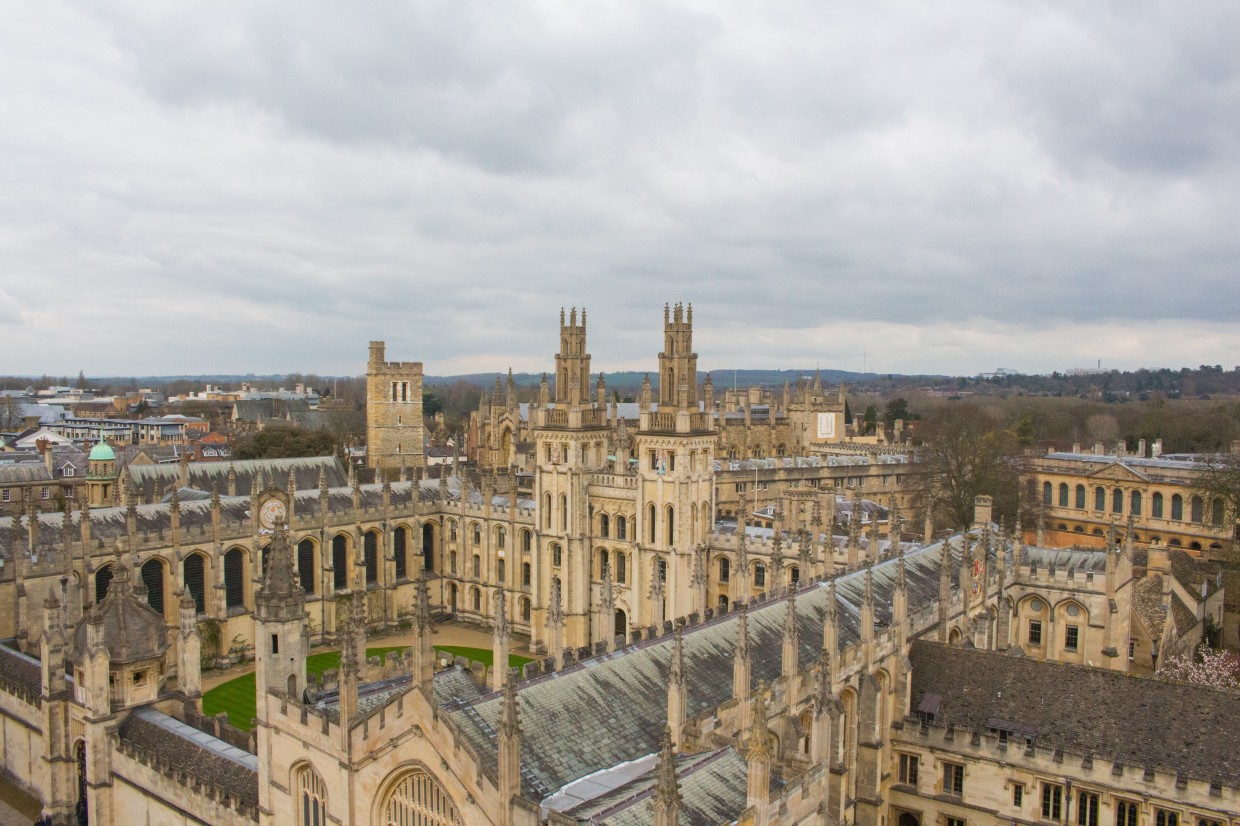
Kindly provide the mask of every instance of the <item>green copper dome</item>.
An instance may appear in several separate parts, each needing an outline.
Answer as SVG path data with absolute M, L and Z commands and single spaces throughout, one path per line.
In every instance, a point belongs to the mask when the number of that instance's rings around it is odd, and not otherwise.
M 101 441 L 90 450 L 88 461 L 114 461 L 116 457 L 112 449 L 105 441 Z

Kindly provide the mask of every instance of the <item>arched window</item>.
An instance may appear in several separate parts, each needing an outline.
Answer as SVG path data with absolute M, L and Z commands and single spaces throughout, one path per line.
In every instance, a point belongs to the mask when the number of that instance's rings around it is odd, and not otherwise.
M 550 493 L 546 493 L 544 496 L 544 527 L 550 529 L 552 525 L 552 498 Z
M 244 601 L 244 552 L 238 548 L 233 548 L 224 555 L 224 570 L 226 601 L 227 608 L 243 607 Z
M 521 568 L 522 586 L 526 587 L 530 587 L 532 578 L 531 571 L 531 564 L 527 562 L 523 562 Z
M 146 587 L 148 605 L 163 616 L 164 608 L 164 570 L 162 562 L 158 559 L 152 558 L 141 566 L 140 572 L 143 583 Z
M 675 512 L 673 506 L 669 505 L 666 508 L 666 544 L 671 547 L 675 542 Z
M 614 556 L 615 578 L 616 582 L 623 583 L 626 581 L 626 557 L 624 553 L 620 551 L 615 551 Z
M 460 826 L 460 818 L 450 798 L 433 778 L 420 769 L 401 780 L 389 794 L 381 808 L 382 826 Z
M 604 513 L 599 515 L 599 536 L 603 538 L 609 538 L 609 519 L 608 515 Z
M 428 521 L 422 525 L 422 547 L 423 569 L 429 572 L 434 570 L 435 546 L 435 525 Z
M 455 542 L 458 540 L 457 523 L 455 520 L 448 520 L 449 537 L 450 541 Z
M 1211 509 L 1211 524 L 1216 527 L 1221 527 L 1224 520 L 1224 504 L 1221 498 L 1216 497 L 1212 500 Z
M 568 501 L 565 494 L 561 494 L 559 500 L 561 523 L 561 529 L 566 530 L 568 526 Z
M 406 553 L 407 551 L 407 529 L 403 526 L 399 526 L 394 529 L 393 538 L 393 553 L 395 561 L 395 576 L 397 580 L 407 578 L 408 573 Z
M 552 563 L 554 567 L 560 567 L 562 564 L 562 547 L 557 543 L 553 543 L 551 547 L 552 557 Z
M 1130 512 L 1134 515 L 1138 516 L 1142 515 L 1142 507 L 1143 503 L 1142 499 L 1142 495 L 1140 491 L 1132 491 L 1130 498 Z
M 308 764 L 298 769 L 295 787 L 299 790 L 300 804 L 298 811 L 298 826 L 327 826 L 326 803 L 327 798 L 325 784 L 319 775 Z
M 522 552 L 530 552 L 532 547 L 532 533 L 528 530 L 523 530 L 521 534 L 521 548 Z
M 506 531 L 504 527 L 501 526 L 496 528 L 496 547 L 499 549 L 506 549 Z
M 1069 503 L 1069 486 L 1065 483 L 1060 483 L 1059 488 L 1058 504 L 1062 507 L 1068 507 Z
M 1100 486 L 1095 487 L 1094 504 L 1094 509 L 1100 511 L 1105 510 L 1105 489 Z
M 800 575 L 799 566 L 791 566 L 789 570 L 789 580 L 792 585 L 799 583 Z
M 1124 505 L 1124 495 L 1122 489 L 1116 487 L 1112 492 L 1112 512 L 1118 514 L 1123 513 Z
M 481 612 L 481 591 L 477 588 L 472 588 L 472 605 L 475 612 Z
M 531 604 L 529 599 L 523 596 L 519 601 L 521 621 L 529 622 L 531 618 Z
M 647 508 L 648 534 L 649 542 L 653 544 L 657 541 L 656 522 L 656 510 L 654 504 L 649 504 Z
M 477 545 L 481 544 L 481 529 L 478 522 L 474 522 L 471 524 L 472 544 Z
M 766 569 L 762 563 L 756 563 L 754 567 L 754 586 L 760 588 L 765 587 Z
M 497 561 L 497 576 L 498 580 L 501 584 L 505 584 L 506 578 L 506 560 L 500 557 Z
M 1164 498 L 1162 492 L 1155 492 L 1152 496 L 1152 516 L 1155 518 L 1162 518 L 1164 509 Z
M 481 579 L 481 572 L 480 557 L 477 553 L 472 556 L 471 569 L 471 574 L 474 579 Z
M 453 575 L 457 574 L 457 551 L 452 551 L 449 555 L 449 573 Z
M 369 531 L 363 536 L 364 554 L 364 562 L 366 581 L 367 585 L 375 585 L 378 580 L 378 556 L 377 552 L 378 534 L 374 531 Z
M 598 579 L 602 580 L 606 577 L 606 573 L 609 565 L 609 556 L 606 549 L 600 549 L 598 556 Z
M 728 558 L 724 557 L 720 557 L 718 561 L 718 581 L 721 583 L 728 583 L 730 580 L 730 562 Z
M 348 569 L 347 538 L 342 534 L 338 534 L 332 538 L 332 552 L 333 586 L 337 590 L 346 588 L 348 583 Z
M 1084 485 L 1078 484 L 1075 488 L 1075 508 L 1084 510 L 1086 506 L 1086 493 Z
M 95 602 L 98 603 L 103 601 L 106 596 L 111 581 L 113 577 L 113 567 L 109 564 L 101 567 L 97 570 L 95 577 Z
M 1201 523 L 1204 518 L 1204 504 L 1201 496 L 1195 495 L 1191 499 L 1191 521 L 1195 523 Z
M 183 561 L 183 574 L 185 585 L 195 603 L 197 613 L 202 614 L 206 612 L 205 601 L 205 560 L 201 554 L 192 554 Z
M 1171 520 L 1183 521 L 1183 497 L 1178 493 L 1173 495 L 1172 499 L 1171 514 Z
M 627 523 L 626 518 L 622 515 L 616 516 L 616 538 L 621 539 L 627 539 Z
M 1043 503 L 1048 506 L 1052 505 L 1053 485 L 1048 481 L 1043 482 Z
M 296 547 L 296 556 L 295 563 L 301 587 L 306 594 L 313 594 L 315 590 L 314 543 L 310 538 L 300 540 Z

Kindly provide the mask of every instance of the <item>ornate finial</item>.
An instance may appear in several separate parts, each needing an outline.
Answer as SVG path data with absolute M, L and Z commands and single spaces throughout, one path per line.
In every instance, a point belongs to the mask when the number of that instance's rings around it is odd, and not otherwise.
M 678 813 L 682 799 L 678 786 L 675 767 L 675 753 L 671 728 L 666 726 L 662 737 L 657 771 L 657 779 L 650 805 L 653 810 L 667 815 L 667 822 L 676 822 L 675 818 Z
M 750 760 L 763 757 L 770 757 L 770 752 L 768 739 L 767 710 L 765 696 L 766 686 L 762 683 L 754 693 L 752 721 L 746 758 Z

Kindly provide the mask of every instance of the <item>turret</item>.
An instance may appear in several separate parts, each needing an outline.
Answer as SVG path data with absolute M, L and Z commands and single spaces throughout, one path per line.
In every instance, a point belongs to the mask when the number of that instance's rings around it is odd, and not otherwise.
M 682 800 L 676 776 L 675 763 L 675 750 L 672 727 L 665 728 L 661 745 L 656 773 L 657 778 L 652 798 L 649 804 L 653 814 L 653 826 L 679 826 L 679 813 Z

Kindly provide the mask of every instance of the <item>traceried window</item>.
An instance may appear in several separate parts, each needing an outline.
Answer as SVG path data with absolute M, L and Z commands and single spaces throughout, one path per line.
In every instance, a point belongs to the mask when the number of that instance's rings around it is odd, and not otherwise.
M 1116 813 L 1115 826 L 1139 826 L 1138 819 L 1138 803 L 1121 799 L 1115 801 Z
M 450 798 L 433 778 L 419 770 L 404 778 L 391 792 L 381 808 L 384 826 L 460 826 L 461 820 Z
M 730 581 L 730 561 L 725 557 L 720 557 L 718 561 L 718 581 L 721 583 L 726 583 Z
M 1155 826 L 1179 826 L 1179 812 L 1159 808 L 1155 808 Z
M 297 773 L 296 786 L 300 800 L 300 804 L 298 808 L 298 826 L 327 826 L 326 803 L 326 788 L 322 779 L 312 767 L 305 765 Z
M 1099 796 L 1096 792 L 1080 791 L 1077 798 L 1077 826 L 1099 826 Z
M 1060 821 L 1062 815 L 1063 799 L 1063 786 L 1045 782 L 1042 787 L 1041 815 L 1044 820 Z
M 241 608 L 244 603 L 244 554 L 239 548 L 232 548 L 225 554 L 224 568 L 226 607 L 231 608 Z
M 627 521 L 625 517 L 621 515 L 616 517 L 616 539 L 627 539 Z
M 614 555 L 615 579 L 617 583 L 625 583 L 627 574 L 626 567 L 626 557 L 624 553 L 616 551 Z

